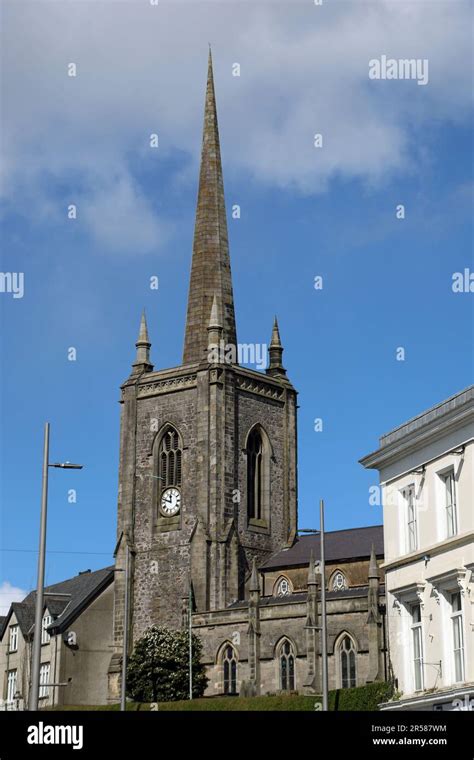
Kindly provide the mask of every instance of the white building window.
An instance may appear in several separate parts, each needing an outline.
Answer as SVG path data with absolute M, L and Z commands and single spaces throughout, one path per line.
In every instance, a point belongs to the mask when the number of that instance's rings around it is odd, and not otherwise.
M 17 669 L 8 671 L 7 678 L 7 702 L 13 702 L 17 691 Z
M 453 638 L 454 677 L 455 682 L 460 682 L 464 680 L 464 648 L 463 621 L 461 592 L 456 592 L 451 594 L 451 614 Z
M 411 607 L 411 613 L 412 619 L 411 623 L 412 639 L 412 652 L 413 664 L 414 682 L 415 692 L 424 689 L 423 669 L 423 651 L 422 632 L 421 609 L 421 604 L 413 604 Z
M 451 470 L 443 475 L 442 478 L 444 485 L 445 500 L 444 503 L 445 507 L 446 535 L 448 538 L 457 534 L 457 512 L 455 486 L 454 470 Z
M 41 665 L 40 672 L 40 677 L 39 698 L 44 698 L 48 697 L 49 693 L 48 687 L 50 676 L 50 663 L 45 663 Z
M 9 630 L 9 652 L 16 652 L 18 648 L 18 625 L 12 625 Z
M 415 551 L 418 547 L 418 539 L 417 518 L 415 494 L 415 488 L 413 484 L 411 484 L 403 490 L 402 494 L 405 502 L 406 516 L 407 542 L 407 548 L 408 552 Z
M 50 624 L 51 624 L 52 620 L 51 615 L 45 614 L 43 617 L 42 624 L 41 643 L 46 644 L 50 642 L 50 635 L 47 629 Z

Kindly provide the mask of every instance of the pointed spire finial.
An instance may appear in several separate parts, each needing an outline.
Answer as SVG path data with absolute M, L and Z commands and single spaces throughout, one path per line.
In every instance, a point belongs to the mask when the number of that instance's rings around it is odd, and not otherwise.
M 217 299 L 216 294 L 214 293 L 211 310 L 210 318 L 208 328 L 208 330 L 213 330 L 218 329 L 222 330 L 222 325 L 221 321 L 219 317 Z
M 271 339 L 268 351 L 269 355 L 269 365 L 266 371 L 267 374 L 275 376 L 279 376 L 286 377 L 286 371 L 283 366 L 282 361 L 283 347 L 281 341 L 277 318 L 275 315 L 272 331 Z
M 274 320 L 270 345 L 271 348 L 278 347 L 282 347 L 277 318 L 275 315 Z
M 147 344 L 151 347 L 151 344 L 149 340 L 145 309 L 143 309 L 141 317 L 138 340 L 136 344 Z
M 208 334 L 207 347 L 207 361 L 211 363 L 220 363 L 222 359 L 221 353 L 221 342 L 223 330 L 222 322 L 220 318 L 216 294 L 214 294 L 209 322 L 207 329 Z
M 196 216 L 183 357 L 183 364 L 201 361 L 208 344 L 208 320 L 214 294 L 217 298 L 219 311 L 222 316 L 223 339 L 227 345 L 237 346 L 237 342 L 225 203 L 216 103 L 213 77 L 212 54 L 209 46 L 208 70 L 198 194 Z
M 380 578 L 380 574 L 377 563 L 375 548 L 373 542 L 372 545 L 369 565 L 368 576 L 369 579 L 374 578 Z
M 251 592 L 260 591 L 260 585 L 255 557 L 253 557 L 252 564 L 252 571 L 250 580 L 249 585 L 249 591 Z
M 153 366 L 150 361 L 150 354 L 151 343 L 149 339 L 145 310 L 143 308 L 140 324 L 138 338 L 135 345 L 137 350 L 135 361 L 133 364 L 134 372 L 138 373 L 142 371 L 149 371 L 153 370 Z
M 316 585 L 317 581 L 313 550 L 311 550 L 309 566 L 308 567 L 308 578 L 307 582 L 308 586 L 311 585 Z

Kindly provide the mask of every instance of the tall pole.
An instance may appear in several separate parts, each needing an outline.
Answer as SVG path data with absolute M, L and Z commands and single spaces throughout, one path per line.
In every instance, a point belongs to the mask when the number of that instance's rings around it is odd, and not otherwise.
M 44 434 L 41 509 L 38 566 L 34 632 L 31 671 L 31 684 L 29 698 L 29 710 L 34 711 L 38 710 L 38 706 L 40 679 L 41 644 L 42 632 L 45 562 L 47 517 L 48 478 L 49 456 L 49 434 L 50 428 L 49 423 L 45 423 Z
M 193 657 L 192 646 L 192 593 L 191 574 L 189 577 L 189 585 L 188 608 L 188 620 L 189 642 L 189 699 L 192 700 L 193 696 L 193 684 L 192 661 Z
M 129 625 L 129 552 L 129 546 L 126 542 L 125 551 L 125 584 L 124 607 L 123 638 L 122 667 L 121 690 L 121 711 L 126 711 L 126 676 L 128 653 Z
M 320 536 L 321 546 L 320 551 L 321 573 L 321 615 L 322 619 L 321 626 L 321 643 L 322 665 L 322 707 L 323 711 L 328 711 L 328 671 L 327 648 L 327 625 L 326 602 L 325 567 L 325 549 L 324 526 L 324 501 L 320 499 Z

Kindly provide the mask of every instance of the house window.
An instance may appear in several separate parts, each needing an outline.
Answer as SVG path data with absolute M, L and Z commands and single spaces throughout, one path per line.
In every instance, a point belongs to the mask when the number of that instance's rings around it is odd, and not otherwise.
M 421 610 L 421 604 L 413 604 L 411 607 L 411 615 L 412 619 L 411 623 L 412 639 L 412 646 L 413 668 L 415 690 L 418 691 L 423 689 L 423 652 L 422 633 Z
M 333 577 L 332 584 L 332 591 L 341 591 L 347 589 L 348 586 L 346 578 L 342 572 L 338 571 Z
M 52 620 L 51 615 L 43 615 L 42 625 L 41 640 L 41 644 L 46 644 L 50 642 L 50 634 L 47 629 L 50 624 L 51 624 Z
M 457 534 L 457 513 L 455 489 L 455 484 L 454 471 L 452 470 L 441 477 L 444 482 L 445 502 L 446 528 L 446 535 L 448 538 Z
M 288 640 L 285 640 L 281 646 L 279 659 L 280 663 L 280 688 L 284 691 L 291 691 L 295 689 L 295 660 L 293 648 L 291 644 Z
M 172 486 L 178 487 L 181 486 L 181 477 L 182 453 L 179 441 L 179 433 L 171 426 L 166 429 L 161 439 L 158 455 L 158 465 L 159 487 L 160 493 L 165 488 Z
M 287 578 L 283 577 L 277 581 L 276 588 L 276 596 L 283 596 L 288 595 L 292 593 L 292 588 L 290 582 Z
M 247 495 L 248 517 L 252 519 L 262 519 L 263 495 L 263 443 L 262 438 L 258 430 L 254 429 L 250 434 L 247 445 L 247 487 L 248 491 Z
M 417 523 L 416 506 L 414 485 L 411 485 L 404 489 L 403 494 L 405 500 L 406 508 L 407 541 L 408 551 L 410 552 L 414 551 L 418 548 L 417 529 Z
M 464 648 L 463 621 L 461 592 L 456 592 L 451 594 L 451 614 L 453 637 L 454 674 L 454 681 L 459 682 L 464 680 Z
M 50 677 L 50 663 L 45 663 L 41 665 L 40 672 L 39 698 L 46 698 L 49 694 L 49 690 L 48 686 Z
M 13 652 L 17 651 L 18 647 L 18 625 L 12 625 L 9 630 L 9 652 Z
M 237 657 L 234 648 L 229 644 L 224 648 L 223 663 L 224 689 L 224 694 L 228 695 L 237 693 Z
M 17 669 L 8 671 L 7 676 L 7 702 L 9 703 L 13 702 L 15 698 L 15 694 L 17 693 Z
M 354 643 L 352 639 L 349 635 L 344 635 L 339 645 L 339 658 L 341 679 L 340 679 L 342 688 L 351 688 L 357 686 L 356 663 L 356 653 Z

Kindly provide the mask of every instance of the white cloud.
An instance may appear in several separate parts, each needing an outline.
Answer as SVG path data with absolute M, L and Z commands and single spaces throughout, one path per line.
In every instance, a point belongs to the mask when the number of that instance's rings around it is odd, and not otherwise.
M 176 189 L 176 182 L 195 182 L 200 143 L 208 39 L 212 42 L 225 173 L 236 170 L 264 185 L 310 194 L 324 191 L 334 178 L 360 180 L 371 186 L 400 173 L 415 172 L 427 159 L 422 130 L 440 121 L 462 122 L 470 109 L 470 3 L 439 0 L 435 3 L 391 0 L 372 2 L 328 2 L 318 7 L 309 2 L 184 2 L 161 0 L 157 6 L 133 2 L 24 2 L 4 3 L 3 44 L 4 161 L 3 195 L 16 205 L 29 197 L 38 216 L 52 214 L 60 200 L 51 198 L 52 188 L 80 180 L 84 215 L 90 231 L 101 247 L 134 253 L 154 251 L 165 243 L 169 230 L 157 212 L 155 202 L 170 190 L 161 178 L 153 198 L 147 197 L 138 179 L 135 166 L 150 163 Z M 411 81 L 380 82 L 368 80 L 368 60 L 381 56 L 429 58 L 430 83 L 424 88 Z M 158 132 L 161 141 L 158 156 L 148 146 L 150 132 Z M 173 161 L 171 174 L 162 171 L 163 162 L 181 155 L 187 163 Z M 324 149 L 313 148 L 313 133 L 323 133 Z M 77 63 L 77 78 L 66 77 L 69 62 Z M 232 63 L 241 63 L 241 77 L 232 77 Z
M 14 586 L 7 581 L 0 584 L 0 615 L 5 615 L 8 613 L 11 603 L 21 601 L 26 597 L 27 592 L 19 588 Z

